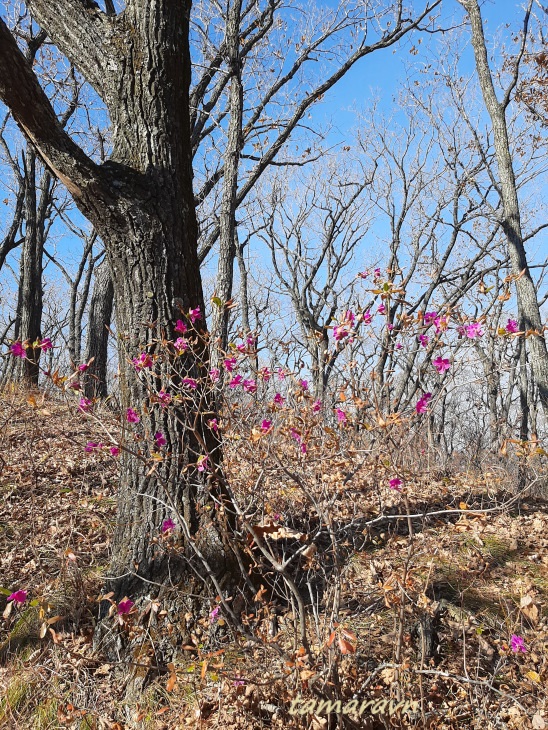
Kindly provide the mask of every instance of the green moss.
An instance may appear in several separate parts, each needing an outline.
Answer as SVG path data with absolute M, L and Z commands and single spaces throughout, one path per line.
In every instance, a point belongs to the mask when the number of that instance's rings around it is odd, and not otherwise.
M 29 681 L 27 676 L 20 674 L 13 677 L 12 681 L 8 685 L 5 695 L 0 701 L 0 728 L 9 726 L 14 714 L 24 706 L 30 695 L 34 687 L 34 683 Z
M 56 699 L 50 698 L 43 703 L 38 705 L 33 712 L 32 725 L 33 730 L 49 730 L 57 725 L 58 703 Z

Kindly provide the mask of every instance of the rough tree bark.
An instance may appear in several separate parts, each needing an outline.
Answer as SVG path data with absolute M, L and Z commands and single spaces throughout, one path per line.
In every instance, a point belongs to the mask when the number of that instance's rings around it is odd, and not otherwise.
M 491 119 L 499 177 L 499 191 L 503 205 L 503 215 L 501 224 L 505 234 L 509 252 L 511 271 L 516 281 L 516 288 L 520 329 L 532 334 L 527 339 L 530 355 L 530 362 L 544 412 L 548 418 L 548 353 L 539 308 L 536 289 L 529 269 L 521 225 L 520 209 L 506 117 L 506 111 L 518 79 L 519 66 L 525 47 L 531 2 L 526 10 L 521 48 L 514 66 L 512 79 L 504 94 L 502 101 L 497 98 L 489 65 L 481 13 L 477 0 L 458 0 L 467 12 L 470 23 L 477 75 L 486 108 Z
M 201 406 L 185 411 L 153 405 L 130 360 L 155 338 L 177 336 L 173 327 L 182 310 L 204 306 L 197 254 L 197 226 L 193 198 L 188 93 L 191 72 L 188 41 L 190 0 L 133 0 L 120 15 L 106 15 L 95 5 L 79 0 L 28 0 L 34 18 L 102 98 L 110 114 L 113 138 L 112 158 L 100 166 L 90 159 L 63 129 L 33 70 L 6 25 L 0 19 L 0 96 L 25 134 L 32 140 L 46 165 L 64 184 L 104 242 L 112 275 L 119 342 L 121 399 L 123 409 L 130 407 L 142 412 L 138 428 L 144 440 L 157 431 L 164 432 L 167 443 L 164 450 L 172 456 L 152 470 L 128 449 L 122 452 L 117 525 L 113 542 L 110 586 L 117 600 L 126 594 L 135 597 L 151 592 L 150 582 L 167 585 L 188 575 L 184 559 L 171 559 L 154 544 L 164 519 L 173 516 L 170 504 L 183 516 L 214 574 L 225 571 L 229 554 L 217 530 L 210 528 L 215 511 L 209 502 L 212 492 L 222 501 L 225 496 L 214 475 L 197 471 L 198 456 L 216 451 L 217 439 L 207 425 L 208 394 L 199 390 L 195 402 Z M 192 352 L 176 361 L 181 375 L 201 377 L 207 369 L 207 344 L 202 336 Z M 198 529 L 207 521 L 208 529 Z
M 104 399 L 107 395 L 107 372 L 109 327 L 111 323 L 114 299 L 114 286 L 107 259 L 105 258 L 95 271 L 95 279 L 90 306 L 85 358 L 87 363 L 93 360 L 84 377 L 83 388 L 84 395 L 89 398 L 99 397 Z

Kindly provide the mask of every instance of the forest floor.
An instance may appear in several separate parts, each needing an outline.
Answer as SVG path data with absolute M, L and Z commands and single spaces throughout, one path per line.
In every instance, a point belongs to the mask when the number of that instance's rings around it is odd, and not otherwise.
M 194 646 L 186 647 L 164 675 L 154 677 L 134 704 L 127 701 L 128 665 L 109 662 L 94 650 L 92 636 L 116 513 L 117 460 L 106 450 L 87 453 L 83 447 L 94 438 L 92 424 L 49 397 L 15 391 L 0 394 L 0 614 L 0 728 L 31 729 L 219 728 L 226 730 L 249 728 L 468 728 L 548 728 L 548 490 L 542 474 L 519 495 L 501 459 L 483 467 L 448 474 L 425 469 L 409 490 L 408 503 L 399 492 L 387 490 L 382 502 L 383 515 L 439 513 L 427 518 L 409 519 L 376 520 L 380 508 L 374 473 L 355 478 L 351 489 L 339 483 L 332 524 L 342 525 L 346 513 L 355 529 L 342 532 L 337 578 L 308 617 L 309 653 L 296 640 L 296 618 L 290 605 L 274 607 L 262 587 L 246 608 L 245 625 L 260 641 L 247 642 L 214 612 L 200 622 Z M 303 495 L 282 479 L 265 484 L 265 513 L 278 512 L 262 526 L 281 525 L 289 536 L 311 531 Z M 253 469 L 235 439 L 227 444 L 227 470 L 242 498 L 254 489 Z M 321 548 L 307 554 L 306 575 L 324 574 L 330 556 L 321 556 Z M 28 591 L 27 603 L 8 609 L 7 596 L 18 589 Z M 326 613 L 333 590 L 338 595 L 337 623 Z M 330 715 L 316 703 L 322 699 L 342 702 Z M 398 699 L 416 703 L 404 714 L 387 701 Z M 326 453 L 322 469 L 336 476 L 339 466 Z M 371 701 L 360 716 L 361 703 Z

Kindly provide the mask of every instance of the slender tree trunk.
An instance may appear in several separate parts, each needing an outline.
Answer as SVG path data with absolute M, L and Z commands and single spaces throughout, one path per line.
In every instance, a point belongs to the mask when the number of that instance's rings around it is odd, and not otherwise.
M 548 418 L 548 353 L 539 309 L 536 289 L 530 273 L 522 234 L 519 202 L 508 133 L 506 111 L 509 101 L 508 93 L 503 102 L 499 102 L 496 95 L 488 60 L 481 14 L 477 0 L 459 0 L 468 13 L 472 34 L 472 41 L 478 78 L 484 100 L 493 128 L 495 148 L 499 174 L 500 192 L 503 204 L 503 219 L 502 224 L 508 247 L 512 274 L 516 277 L 516 288 L 520 328 L 532 334 L 527 340 L 530 352 L 530 362 L 544 412 Z M 524 32 L 527 33 L 527 17 Z
M 105 398 L 108 392 L 107 385 L 108 342 L 114 299 L 114 287 L 107 259 L 105 258 L 95 271 L 95 280 L 92 295 L 89 314 L 86 350 L 85 358 L 87 363 L 92 361 L 84 377 L 84 395 L 89 398 Z
M 211 330 L 212 339 L 225 351 L 228 341 L 228 327 L 230 311 L 224 306 L 232 296 L 234 269 L 234 262 L 236 254 L 235 237 L 239 162 L 242 141 L 243 89 L 241 74 L 240 44 L 239 35 L 241 16 L 241 0 L 233 0 L 229 8 L 226 37 L 229 71 L 231 75 L 229 102 L 229 119 L 227 143 L 225 155 L 225 168 L 222 200 L 219 221 L 219 256 L 215 289 L 221 303 L 221 307 L 214 307 Z M 215 345 L 212 353 L 214 364 L 218 364 L 219 353 Z
M 43 243 L 42 228 L 39 224 L 37 206 L 36 165 L 36 153 L 32 145 L 28 143 L 25 156 L 25 232 L 20 261 L 20 275 L 17 310 L 17 317 L 15 325 L 15 339 L 32 343 L 41 338 L 41 325 L 43 306 L 42 268 L 43 264 Z M 29 346 L 26 359 L 15 359 L 13 377 L 20 378 L 29 386 L 38 386 L 40 349 Z

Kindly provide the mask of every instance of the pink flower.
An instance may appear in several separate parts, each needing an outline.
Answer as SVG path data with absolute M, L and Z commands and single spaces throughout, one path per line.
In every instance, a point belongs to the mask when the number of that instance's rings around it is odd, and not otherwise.
M 303 379 L 299 381 L 299 384 L 303 391 L 307 391 L 309 387 L 308 381 Z
M 197 320 L 201 319 L 201 313 L 200 308 L 199 306 L 194 309 L 190 309 L 189 312 L 189 317 L 192 323 L 194 324 Z
M 45 352 L 53 348 L 52 342 L 51 342 L 50 338 L 44 338 L 43 340 L 42 338 L 40 345 L 39 345 L 41 350 Z
M 265 419 L 261 422 L 261 430 L 266 433 L 270 430 L 272 425 L 272 421 Z
M 197 465 L 197 470 L 200 472 L 204 472 L 208 467 L 209 466 L 208 461 L 208 457 L 207 455 L 203 455 L 198 458 Z
M 141 420 L 139 416 L 132 408 L 128 408 L 126 412 L 126 419 L 128 423 L 137 423 Z
M 514 653 L 524 652 L 524 654 L 527 650 L 523 637 L 518 635 L 512 634 L 510 644 L 511 642 L 511 648 Z
M 255 339 L 252 335 L 248 335 L 246 339 L 246 343 L 248 347 L 253 347 L 255 344 Z
M 136 370 L 140 370 L 146 368 L 152 368 L 153 362 L 151 356 L 147 353 L 143 352 L 138 357 L 134 357 L 132 361 Z
M 418 336 L 418 339 L 420 343 L 423 347 L 426 347 L 429 341 L 429 337 L 426 335 L 424 334 L 422 334 Z
M 272 374 L 269 368 L 267 367 L 262 367 L 260 371 L 260 377 L 266 382 L 271 378 Z
M 215 432 L 218 432 L 219 427 L 218 422 L 216 418 L 212 418 L 214 419 L 210 419 L 208 422 L 209 427 Z
M 14 604 L 19 604 L 21 605 L 25 603 L 27 599 L 28 591 L 24 590 L 18 590 L 13 593 L 7 597 L 7 602 L 13 601 Z
M 68 385 L 68 387 L 76 391 L 81 390 L 81 385 L 79 381 L 74 381 Z
M 319 412 L 321 410 L 322 406 L 321 400 L 317 399 L 312 405 L 312 411 L 315 413 Z
M 436 333 L 439 333 L 446 330 L 448 325 L 448 317 L 446 316 L 439 316 L 434 319 L 434 324 L 436 329 Z
M 176 332 L 183 334 L 187 332 L 187 327 L 185 323 L 181 320 L 179 319 L 176 324 L 175 328 L 174 328 Z
M 171 531 L 175 529 L 175 523 L 171 518 L 167 518 L 169 519 L 164 520 L 162 524 L 161 529 L 162 533 L 165 533 Z
M 466 335 L 469 339 L 473 339 L 479 337 L 483 335 L 481 328 L 481 324 L 479 322 L 475 322 L 468 325 L 464 328 Z
M 284 397 L 278 392 L 275 395 L 273 400 L 276 405 L 283 405 L 285 401 Z
M 300 449 L 301 453 L 306 454 L 308 450 L 307 444 L 303 442 L 301 442 Z
M 284 369 L 280 367 L 277 372 L 278 376 L 278 378 L 280 381 L 285 379 L 286 375 L 286 373 Z
M 370 324 L 372 320 L 372 316 L 370 312 L 369 311 L 362 313 L 362 320 L 364 324 Z
M 167 441 L 164 434 L 161 432 L 157 432 L 154 434 L 154 438 L 156 445 L 157 448 L 161 448 L 161 447 L 166 445 Z
M 394 325 L 392 323 L 388 323 L 387 325 L 387 329 L 391 332 L 394 328 Z
M 345 412 L 341 409 L 337 407 L 336 412 L 337 420 L 339 424 L 343 424 L 347 422 L 347 416 Z
M 389 484 L 390 488 L 399 491 L 401 491 L 401 487 L 403 483 L 401 479 L 397 478 L 394 478 L 390 479 Z
M 339 341 L 345 337 L 348 336 L 348 332 L 344 326 L 342 325 L 338 325 L 334 327 L 333 332 L 334 340 Z
M 395 348 L 399 350 L 403 348 L 403 347 L 402 343 L 398 342 L 397 344 L 396 342 Z
M 23 359 L 26 358 L 26 351 L 21 342 L 18 341 L 13 343 L 10 347 L 11 354 L 16 357 L 19 357 Z
M 119 602 L 117 609 L 119 615 L 129 614 L 134 605 L 135 605 L 133 601 L 126 597 L 125 599 Z
M 245 680 L 240 678 L 236 678 L 233 682 L 233 685 L 236 687 L 240 686 L 244 686 L 246 682 Z
M 89 412 L 89 411 L 93 405 L 91 400 L 85 397 L 82 397 L 79 401 L 79 405 L 78 407 L 81 412 Z
M 296 440 L 299 444 L 302 442 L 302 438 L 300 434 L 295 428 L 291 428 L 290 430 L 290 434 L 292 438 Z
M 78 371 L 83 372 L 84 372 L 89 368 L 89 364 L 85 363 L 84 364 L 80 364 L 78 367 Z
M 428 404 L 432 397 L 431 393 L 425 393 L 419 400 L 416 404 L 416 410 L 417 414 L 423 414 L 427 412 Z
M 430 312 L 426 312 L 424 316 L 424 322 L 427 326 L 428 325 L 435 321 L 435 320 L 438 316 L 438 314 L 435 310 Z
M 238 352 L 243 353 L 246 351 L 246 345 L 242 343 L 241 343 L 237 345 L 236 346 L 236 350 L 237 348 Z
M 167 407 L 171 401 L 172 400 L 172 396 L 170 393 L 166 392 L 163 389 L 158 392 L 157 396 L 160 403 L 163 408 Z
M 209 615 L 210 619 L 210 623 L 215 623 L 218 618 L 219 613 L 220 611 L 220 607 L 218 606 L 211 611 Z
M 226 358 L 224 361 L 224 365 L 225 369 L 229 372 L 231 372 L 235 369 L 237 362 L 236 358 L 234 357 L 230 357 L 232 358 Z
M 251 393 L 252 393 L 256 392 L 257 388 L 257 384 L 256 383 L 253 379 L 247 379 L 243 381 L 243 387 L 244 391 Z
M 193 378 L 189 377 L 185 377 L 182 381 L 183 386 L 193 389 L 197 389 L 197 381 Z
M 188 340 L 182 337 L 178 337 L 174 342 L 174 347 L 178 354 L 181 354 L 188 349 L 189 345 Z
M 508 320 L 507 324 L 505 328 L 507 333 L 512 334 L 518 332 L 519 328 L 518 322 L 516 320 L 508 319 Z
M 364 272 L 359 272 L 357 276 L 360 278 L 364 279 L 368 277 L 370 272 L 367 270 L 362 271 Z
M 379 277 L 381 276 L 381 269 L 379 268 L 375 268 L 374 271 L 374 276 L 378 278 Z
M 233 389 L 235 388 L 242 383 L 243 379 L 241 375 L 237 375 L 233 377 L 229 383 L 229 387 Z
M 209 374 L 210 378 L 212 382 L 217 382 L 220 378 L 220 372 L 218 368 L 214 367 L 210 369 Z
M 94 451 L 94 450 L 102 447 L 102 443 L 88 442 L 85 447 L 85 452 L 89 453 Z
M 445 359 L 440 356 L 431 362 L 434 366 L 439 374 L 443 374 L 446 370 L 450 369 L 451 365 L 449 359 Z
M 380 304 L 377 309 L 377 312 L 380 314 L 385 314 L 386 312 L 386 308 L 384 304 Z
M 113 447 L 110 447 L 110 452 L 112 456 L 116 456 L 119 455 L 120 451 L 119 447 L 115 446 L 111 446 Z

